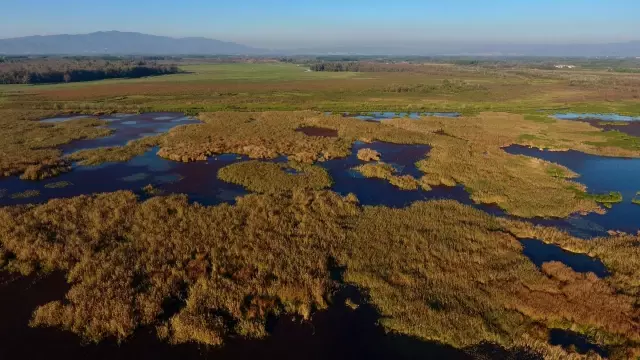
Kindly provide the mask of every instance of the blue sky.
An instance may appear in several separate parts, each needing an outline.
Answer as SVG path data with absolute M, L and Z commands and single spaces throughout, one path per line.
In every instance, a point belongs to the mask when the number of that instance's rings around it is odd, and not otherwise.
M 0 38 L 40 34 L 83 33 L 104 30 L 134 31 L 179 37 L 190 36 L 201 36 L 265 47 L 294 47 L 361 44 L 415 44 L 433 42 L 498 43 L 510 42 L 527 43 L 602 42 L 640 40 L 640 0 L 447 0 L 440 1 L 418 0 L 235 0 L 104 0 L 0 0 Z

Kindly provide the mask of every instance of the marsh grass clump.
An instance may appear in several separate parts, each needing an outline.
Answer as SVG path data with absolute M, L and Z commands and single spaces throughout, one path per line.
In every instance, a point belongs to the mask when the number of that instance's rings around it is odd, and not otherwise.
M 96 342 L 111 335 L 123 341 L 140 325 L 165 327 L 164 333 L 175 342 L 197 342 L 215 344 L 231 333 L 251 337 L 264 337 L 266 317 L 284 312 L 308 317 L 313 310 L 327 307 L 326 297 L 332 287 L 326 260 L 331 248 L 344 240 L 342 219 L 349 219 L 358 212 L 355 204 L 332 193 L 297 192 L 289 196 L 270 197 L 250 195 L 238 200 L 237 206 L 206 207 L 190 204 L 184 196 L 155 197 L 141 204 L 129 191 L 53 201 L 39 207 L 17 207 L 0 209 L 0 237 L 3 249 L 14 252 L 16 263 L 35 264 L 38 268 L 65 270 L 73 287 L 64 301 L 54 301 L 39 308 L 34 314 L 32 326 L 59 326 Z M 174 309 L 164 307 L 167 300 L 185 298 L 186 302 Z M 20 238 L 32 233 L 26 241 Z
M 429 184 L 422 184 L 419 180 L 410 175 L 397 175 L 397 170 L 392 165 L 382 162 L 378 162 L 376 163 L 369 163 L 358 166 L 353 169 L 368 178 L 375 178 L 387 180 L 393 185 L 403 190 L 417 190 L 420 186 L 425 190 L 430 190 Z
M 163 190 L 156 187 L 151 184 L 145 185 L 142 189 L 144 193 L 150 196 L 157 196 L 165 194 Z
M 587 193 L 580 196 L 591 199 L 597 202 L 609 207 L 613 204 L 623 202 L 623 195 L 619 192 L 610 192 L 606 194 L 593 194 Z
M 41 194 L 39 190 L 24 190 L 26 191 L 11 194 L 9 198 L 16 199 L 26 199 L 30 198 L 37 197 Z
M 234 164 L 225 167 L 219 170 L 218 177 L 222 180 L 244 186 L 250 191 L 261 193 L 276 193 L 300 189 L 321 190 L 330 187 L 333 182 L 326 169 L 318 166 L 291 162 L 287 163 L 278 163 L 259 161 L 248 161 Z
M 589 199 L 606 207 L 611 208 L 613 204 L 619 203 L 623 201 L 623 195 L 619 192 L 612 192 L 601 194 L 594 194 L 586 192 L 581 188 L 576 188 L 574 185 L 568 188 L 575 192 L 577 197 L 585 199 Z
M 632 201 L 632 203 L 640 205 L 640 191 L 636 193 L 636 197 L 635 195 L 634 198 L 630 201 Z M 0 192 L 1 194 L 1 190 Z
M 514 347 L 529 337 L 545 342 L 549 328 L 570 328 L 588 334 L 600 345 L 628 351 L 638 348 L 640 333 L 633 285 L 639 259 L 630 242 L 583 242 L 611 268 L 612 276 L 603 280 L 591 274 L 579 274 L 559 263 L 546 264 L 540 271 L 522 252 L 522 245 L 513 234 L 534 231 L 525 223 L 496 218 L 454 201 L 417 202 L 407 208 L 359 207 L 354 199 L 325 191 L 297 190 L 272 194 L 244 196 L 234 205 L 203 206 L 189 203 L 185 196 L 159 196 L 140 203 L 130 191 L 54 200 L 42 205 L 0 208 L 0 241 L 3 251 L 14 255 L 8 260 L 12 268 L 61 270 L 65 272 L 72 287 L 63 301 L 53 301 L 36 309 L 31 325 L 60 327 L 97 342 L 109 336 L 124 340 L 139 326 L 156 326 L 160 335 L 173 343 L 194 342 L 220 346 L 230 334 L 254 338 L 266 337 L 266 318 L 275 314 L 297 314 L 307 319 L 317 310 L 326 308 L 336 285 L 330 276 L 331 262 L 345 268 L 344 281 L 366 291 L 370 303 L 382 314 L 381 324 L 386 330 L 466 348 L 486 341 Z M 565 243 L 579 240 L 564 236 Z
M 7 176 L 20 175 L 23 180 L 38 180 L 59 175 L 59 174 L 70 170 L 69 164 L 61 158 L 61 151 L 56 148 L 75 140 L 103 137 L 110 134 L 111 130 L 102 126 L 107 123 L 93 118 L 81 119 L 76 119 L 54 124 L 40 122 L 39 119 L 53 115 L 50 111 L 40 111 L 0 110 L 0 171 L 0 176 Z
M 47 184 L 43 187 L 50 189 L 58 189 L 67 187 L 72 185 L 74 184 L 68 181 L 57 181 L 59 182 L 55 182 Z
M 159 144 L 163 135 L 157 135 L 129 141 L 126 145 L 122 146 L 105 147 L 92 149 L 82 150 L 73 153 L 67 156 L 68 159 L 72 161 L 77 161 L 80 165 L 87 166 L 97 165 L 108 162 L 121 162 L 128 161 L 143 154 Z
M 364 149 L 360 149 L 357 153 L 357 157 L 358 159 L 366 162 L 373 161 L 379 161 L 381 156 L 381 155 L 378 151 L 368 148 L 362 148 Z

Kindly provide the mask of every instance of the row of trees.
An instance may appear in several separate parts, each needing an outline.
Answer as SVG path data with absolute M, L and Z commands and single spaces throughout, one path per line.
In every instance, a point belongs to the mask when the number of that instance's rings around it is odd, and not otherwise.
M 333 62 L 324 62 L 313 64 L 309 67 L 313 71 L 342 72 L 415 72 L 420 71 L 423 66 L 419 64 L 401 63 L 386 63 L 374 62 L 352 61 L 337 61 Z
M 136 78 L 157 75 L 179 73 L 179 68 L 174 65 L 165 65 L 150 61 L 138 60 L 119 60 L 85 59 L 46 58 L 42 59 L 5 59 L 0 64 L 0 84 L 31 84 L 54 83 L 88 81 L 115 78 Z

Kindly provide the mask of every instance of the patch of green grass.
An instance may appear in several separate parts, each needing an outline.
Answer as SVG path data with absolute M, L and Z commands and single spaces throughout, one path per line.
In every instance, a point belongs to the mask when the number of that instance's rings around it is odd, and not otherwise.
M 525 114 L 524 117 L 525 120 L 540 123 L 552 123 L 556 122 L 556 119 L 547 114 L 541 113 L 543 114 Z
M 579 198 L 592 200 L 605 206 L 609 207 L 613 204 L 623 202 L 623 197 L 620 192 L 611 192 L 603 194 L 594 194 L 585 192 L 575 187 L 571 187 L 571 190 L 573 190 Z
M 539 136 L 531 134 L 523 134 L 519 136 L 517 140 L 520 142 L 530 141 L 541 140 L 545 140 L 545 139 Z
M 605 141 L 588 141 L 584 143 L 597 147 L 614 147 L 636 151 L 640 150 L 640 137 L 632 136 L 619 131 L 605 131 L 598 135 L 605 138 Z
M 636 193 L 636 196 L 632 199 L 632 203 L 640 205 L 640 191 Z
M 565 167 L 559 166 L 555 164 L 550 164 L 546 169 L 547 173 L 551 176 L 557 178 L 569 178 L 574 177 L 574 174 L 571 174 L 567 172 Z

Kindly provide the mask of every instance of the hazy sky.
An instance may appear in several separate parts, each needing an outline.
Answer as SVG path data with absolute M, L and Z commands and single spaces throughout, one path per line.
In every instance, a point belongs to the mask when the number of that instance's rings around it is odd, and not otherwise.
M 505 42 L 534 43 L 581 42 L 585 43 L 640 40 L 640 0 L 444 0 L 440 1 L 418 0 L 237 0 L 103 0 L 0 0 L 0 38 L 40 34 L 81 33 L 105 30 L 133 31 L 178 37 L 201 36 L 265 47 L 294 47 L 361 44 L 394 45 L 426 43 L 435 41 L 448 42 L 501 43 Z

